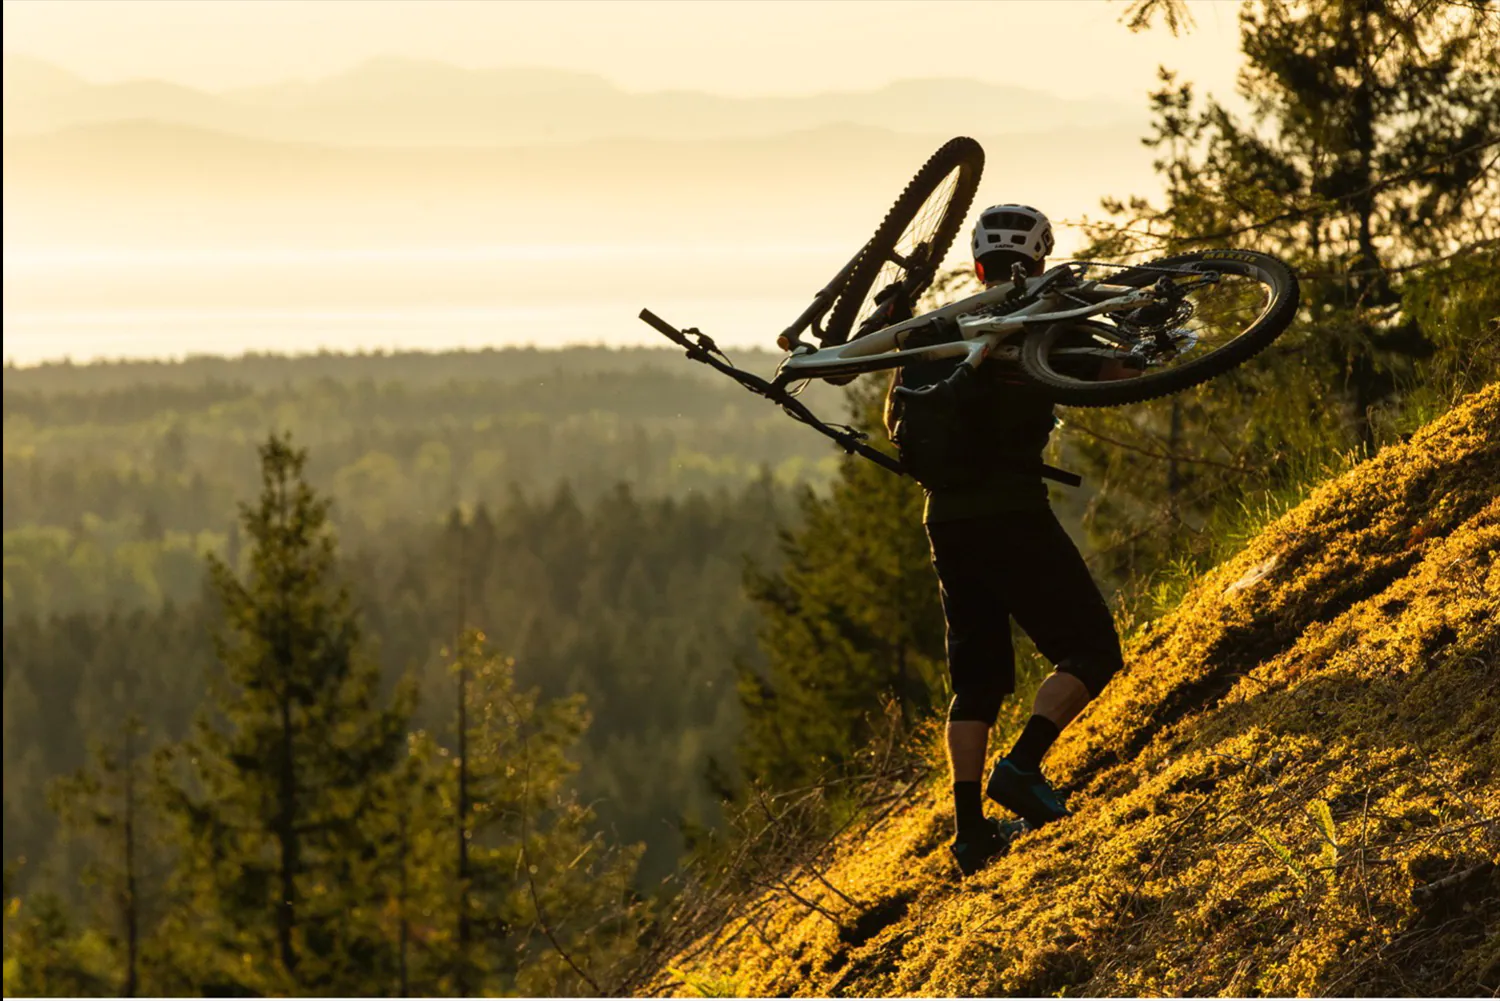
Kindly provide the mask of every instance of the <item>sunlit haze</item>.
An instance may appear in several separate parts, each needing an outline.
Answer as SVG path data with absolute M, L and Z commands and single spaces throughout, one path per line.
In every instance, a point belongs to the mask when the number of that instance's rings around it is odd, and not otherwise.
M 678 0 L 474 3 L 467 0 L 395 0 L 333 3 L 308 0 L 221 0 L 189 4 L 178 0 L 7 0 L 4 7 L 5 50 L 46 59 L 99 83 L 149 76 L 211 90 L 333 74 L 374 56 L 390 54 L 436 59 L 471 68 L 529 64 L 597 73 L 631 90 L 681 88 L 745 96 L 870 88 L 905 77 L 950 76 L 1038 88 L 1069 97 L 1137 95 L 1152 84 L 1157 64 L 1166 63 L 1208 88 L 1227 95 L 1239 64 L 1235 2 L 1193 0 L 1196 30 L 1175 40 L 1164 31 L 1131 35 L 1118 24 L 1124 0 L 973 0 L 903 0 L 683 3 Z
M 1118 23 L 1124 3 L 765 3 L 133 2 L 5 3 L 5 358 L 12 361 L 332 349 L 477 347 L 518 343 L 649 343 L 656 335 L 634 318 L 641 305 L 735 343 L 765 345 L 863 240 L 923 158 L 952 134 L 974 134 L 989 154 L 978 200 L 1036 203 L 1059 221 L 1059 254 L 1078 248 L 1078 231 L 1065 223 L 1098 213 L 1099 198 L 1155 192 L 1145 134 L 1147 97 L 1161 64 L 1226 99 L 1239 63 L 1235 4 L 1192 3 L 1196 29 L 1176 39 L 1163 28 L 1135 35 Z

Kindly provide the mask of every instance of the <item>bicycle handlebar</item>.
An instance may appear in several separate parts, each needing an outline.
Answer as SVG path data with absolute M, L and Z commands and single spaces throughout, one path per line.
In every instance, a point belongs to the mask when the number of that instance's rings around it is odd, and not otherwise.
M 771 382 L 733 365 L 722 355 L 707 336 L 696 330 L 679 330 L 646 309 L 642 309 L 638 317 L 684 348 L 689 358 L 702 362 L 728 375 L 746 388 L 781 405 L 788 414 L 835 441 L 846 453 L 856 453 L 898 475 L 904 475 L 906 471 L 896 459 L 864 443 L 866 435 L 852 428 L 831 426 L 822 421 L 778 382 Z M 689 333 L 699 338 L 697 343 L 689 339 Z
M 639 314 L 639 318 L 653 327 L 670 339 L 682 346 L 691 350 L 693 347 L 681 332 L 657 316 L 648 309 L 643 308 Z
M 851 427 L 829 425 L 818 418 L 799 400 L 788 392 L 779 380 L 772 382 L 733 366 L 707 336 L 694 329 L 680 330 L 643 308 L 638 317 L 684 348 L 688 357 L 706 364 L 728 375 L 746 388 L 779 404 L 789 415 L 831 439 L 847 453 L 857 454 L 898 475 L 906 475 L 907 471 L 897 459 L 866 444 L 866 435 Z M 1027 471 L 1073 486 L 1081 484 L 1081 477 L 1047 464 L 1026 462 L 1016 465 L 1017 471 Z M 972 365 L 964 364 L 942 384 L 956 392 L 976 373 Z M 688 335 L 698 338 L 696 344 Z

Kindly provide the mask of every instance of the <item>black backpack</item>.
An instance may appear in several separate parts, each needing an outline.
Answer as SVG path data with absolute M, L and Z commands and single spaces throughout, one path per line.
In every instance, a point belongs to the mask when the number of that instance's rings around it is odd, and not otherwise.
M 1033 386 L 1007 378 L 1002 365 L 989 361 L 976 370 L 963 364 L 962 357 L 915 361 L 895 371 L 886 420 L 905 471 L 929 491 L 946 491 L 978 486 L 1000 468 L 1077 484 L 1078 477 L 1041 463 L 1041 454 L 1056 422 L 1051 403 Z M 959 340 L 956 324 L 938 322 L 913 332 L 903 346 L 909 348 Z

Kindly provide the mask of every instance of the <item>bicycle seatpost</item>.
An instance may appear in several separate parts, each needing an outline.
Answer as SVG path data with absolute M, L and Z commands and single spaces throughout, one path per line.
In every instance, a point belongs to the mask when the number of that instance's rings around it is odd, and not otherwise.
M 1006 297 L 1007 301 L 1023 298 L 1026 294 L 1027 288 L 1027 271 L 1020 262 L 1014 262 L 1011 268 L 1010 277 L 1012 288 Z

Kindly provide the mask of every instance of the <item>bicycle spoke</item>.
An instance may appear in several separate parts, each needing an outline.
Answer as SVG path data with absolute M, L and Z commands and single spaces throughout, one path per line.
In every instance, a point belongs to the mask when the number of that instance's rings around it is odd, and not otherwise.
M 912 221 L 883 258 L 883 263 L 859 307 L 855 312 L 855 327 L 864 322 L 875 310 L 875 297 L 895 282 L 904 282 L 920 269 L 929 273 L 934 272 L 941 262 L 928 260 L 924 247 L 930 249 L 936 237 L 938 227 L 942 224 L 959 182 L 959 171 L 956 167 L 937 187 L 914 216 Z
M 859 336 L 881 305 L 875 298 L 891 291 L 899 291 L 909 307 L 928 286 L 958 232 L 974 196 L 983 166 L 983 151 L 973 139 L 960 136 L 948 141 L 927 160 L 902 192 L 852 266 L 830 313 L 824 346 Z

